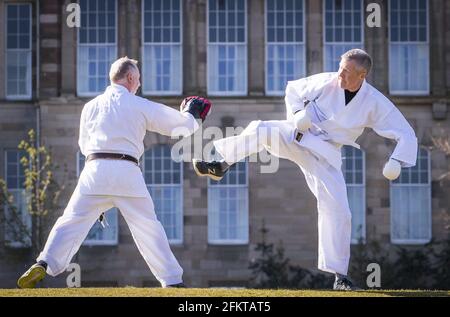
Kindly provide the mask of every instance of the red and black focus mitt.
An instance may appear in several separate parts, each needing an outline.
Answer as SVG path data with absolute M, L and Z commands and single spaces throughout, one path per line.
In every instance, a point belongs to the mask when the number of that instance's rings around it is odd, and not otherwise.
M 185 98 L 182 102 L 180 106 L 180 112 L 188 112 L 192 114 L 194 118 L 199 119 L 203 122 L 209 114 L 211 112 L 212 104 L 208 99 L 198 96 L 190 96 Z

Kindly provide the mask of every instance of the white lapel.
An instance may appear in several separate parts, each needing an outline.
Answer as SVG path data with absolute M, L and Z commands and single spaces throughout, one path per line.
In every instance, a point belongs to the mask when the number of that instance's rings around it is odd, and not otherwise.
M 357 93 L 350 102 L 346 105 L 345 104 L 345 93 L 343 89 L 340 89 L 340 93 L 339 104 L 343 106 L 342 107 L 339 112 L 334 116 L 336 117 L 340 116 L 342 115 L 351 113 L 352 108 L 356 107 L 361 106 L 361 102 L 364 98 L 365 95 L 367 91 L 367 84 L 366 80 L 364 80 L 361 86 L 361 87 Z

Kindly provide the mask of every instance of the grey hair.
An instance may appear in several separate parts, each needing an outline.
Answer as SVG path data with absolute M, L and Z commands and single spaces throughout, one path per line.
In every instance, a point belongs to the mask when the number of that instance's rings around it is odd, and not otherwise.
M 124 78 L 128 73 L 133 68 L 138 71 L 137 65 L 138 61 L 133 59 L 131 59 L 126 56 L 118 59 L 112 64 L 110 69 L 109 76 L 111 82 L 116 82 Z
M 358 66 L 363 68 L 366 72 L 368 75 L 372 67 L 372 59 L 370 55 L 368 53 L 361 49 L 351 49 L 343 54 L 340 58 L 347 60 L 352 60 L 356 62 Z

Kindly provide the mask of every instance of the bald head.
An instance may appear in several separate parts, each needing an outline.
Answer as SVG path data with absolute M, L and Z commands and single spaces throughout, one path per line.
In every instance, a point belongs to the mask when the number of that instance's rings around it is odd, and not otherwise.
M 133 59 L 131 59 L 126 56 L 118 59 L 111 65 L 110 71 L 109 73 L 110 81 L 115 83 L 126 77 L 126 76 L 130 71 L 134 71 L 138 70 L 137 65 L 138 61 Z
M 118 59 L 112 64 L 110 70 L 109 75 L 111 83 L 119 84 L 127 88 L 131 93 L 135 94 L 140 86 L 140 74 L 139 70 L 137 66 L 138 62 L 137 60 L 131 59 L 126 56 Z

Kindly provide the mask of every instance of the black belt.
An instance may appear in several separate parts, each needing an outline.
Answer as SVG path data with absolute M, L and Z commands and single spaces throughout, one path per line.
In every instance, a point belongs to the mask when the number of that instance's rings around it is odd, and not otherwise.
M 301 132 L 297 132 L 295 139 L 299 142 L 300 142 L 301 138 L 302 140 L 303 134 Z
M 100 159 L 108 159 L 123 160 L 127 160 L 133 162 L 138 165 L 139 165 L 139 161 L 135 158 L 129 155 L 124 154 L 108 153 L 94 153 L 89 155 L 88 154 L 86 161 L 87 162 L 91 160 Z

